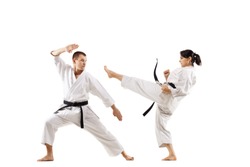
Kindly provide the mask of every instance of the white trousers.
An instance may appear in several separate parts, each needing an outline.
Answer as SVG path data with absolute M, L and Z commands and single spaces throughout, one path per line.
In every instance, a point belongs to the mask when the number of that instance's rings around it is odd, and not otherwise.
M 172 143 L 171 134 L 167 129 L 167 123 L 171 116 L 173 111 L 176 106 L 175 100 L 171 95 L 162 93 L 161 86 L 153 82 L 151 82 L 137 78 L 125 76 L 123 76 L 123 78 L 121 82 L 122 87 L 126 88 L 148 99 L 153 101 L 157 104 L 156 115 L 155 124 L 155 128 L 156 136 L 158 144 L 159 147 L 163 147 L 163 144 L 170 144 Z
M 104 147 L 107 152 L 110 156 L 116 156 L 120 154 L 123 150 L 123 148 L 116 138 L 110 133 L 100 121 L 97 115 L 93 112 L 89 106 L 82 106 L 83 111 L 84 129 L 91 133 Z M 74 124 L 80 127 L 80 109 L 77 107 L 73 107 L 71 108 L 59 111 L 59 113 L 55 114 L 52 115 L 45 123 L 42 139 L 41 143 L 44 144 L 46 143 L 52 146 L 55 138 L 55 134 L 59 128 L 70 124 Z

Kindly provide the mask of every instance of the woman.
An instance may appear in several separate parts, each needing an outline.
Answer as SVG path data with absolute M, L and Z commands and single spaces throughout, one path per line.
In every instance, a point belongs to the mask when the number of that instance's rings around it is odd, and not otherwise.
M 121 81 L 121 86 L 141 95 L 153 101 L 157 104 L 156 115 L 156 126 L 155 130 L 158 143 L 159 147 L 165 147 L 168 149 L 169 155 L 161 160 L 166 160 L 175 161 L 177 158 L 174 151 L 172 144 L 171 135 L 167 128 L 167 123 L 176 108 L 181 100 L 190 92 L 191 88 L 195 85 L 196 81 L 194 63 L 200 66 L 202 64 L 200 56 L 191 50 L 187 49 L 180 52 L 180 61 L 181 67 L 176 69 L 170 73 L 169 69 L 164 71 L 164 76 L 167 81 L 163 84 L 157 84 L 152 82 L 146 81 L 141 79 L 120 74 L 110 70 L 105 66 L 104 69 L 108 75 L 109 78 L 115 78 Z

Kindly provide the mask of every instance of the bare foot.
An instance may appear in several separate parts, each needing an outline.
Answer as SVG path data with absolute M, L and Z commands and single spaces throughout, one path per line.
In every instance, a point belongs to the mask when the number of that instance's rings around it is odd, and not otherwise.
M 122 81 L 123 77 L 124 76 L 120 74 L 115 72 L 108 69 L 107 66 L 104 66 L 104 69 L 108 75 L 109 78 L 114 78 L 119 80 Z
M 169 156 L 161 160 L 166 161 L 176 161 L 177 159 L 175 155 L 169 155 Z
M 104 69 L 108 75 L 109 78 L 112 78 L 113 76 L 113 72 L 106 67 L 108 66 L 104 66 Z
M 133 161 L 134 159 L 134 157 L 128 156 L 129 155 L 123 157 L 128 161 Z
M 133 161 L 134 159 L 134 157 L 132 157 L 126 154 L 127 155 L 123 155 L 124 158 L 128 161 Z
M 45 161 L 53 161 L 54 160 L 53 156 L 46 155 L 46 156 L 42 158 L 37 160 L 38 161 L 40 162 Z
M 124 158 L 128 161 L 133 161 L 134 159 L 134 157 L 132 157 L 126 154 L 124 150 L 122 153 L 121 153 Z

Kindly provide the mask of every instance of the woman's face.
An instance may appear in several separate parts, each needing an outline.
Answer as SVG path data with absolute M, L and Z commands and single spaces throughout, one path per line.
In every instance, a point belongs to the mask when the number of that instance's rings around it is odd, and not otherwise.
M 186 58 L 181 56 L 180 55 L 180 60 L 179 61 L 182 67 L 191 66 L 192 65 L 191 61 L 191 57 Z

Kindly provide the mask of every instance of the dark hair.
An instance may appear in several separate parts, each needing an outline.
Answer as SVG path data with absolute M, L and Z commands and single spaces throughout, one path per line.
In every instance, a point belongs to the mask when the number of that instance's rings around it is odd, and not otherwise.
M 191 61 L 193 67 L 194 62 L 198 65 L 200 65 L 198 66 L 202 65 L 201 59 L 199 55 L 195 53 L 191 50 L 189 49 L 185 49 L 187 50 L 182 50 L 180 53 L 181 56 L 185 58 L 187 58 L 191 57 L 193 59 Z
M 87 56 L 86 55 L 85 53 L 80 51 L 77 51 L 73 54 L 72 59 L 78 59 L 79 55 Z

